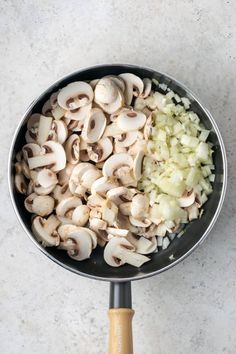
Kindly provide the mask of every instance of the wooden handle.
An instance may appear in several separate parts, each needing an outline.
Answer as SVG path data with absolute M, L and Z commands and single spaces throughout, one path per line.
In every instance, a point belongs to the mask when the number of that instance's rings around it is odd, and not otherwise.
M 109 337 L 109 354 L 133 354 L 133 350 L 132 327 L 132 319 L 134 314 L 134 310 L 126 308 L 119 308 L 117 309 L 110 309 L 108 312 L 110 322 Z

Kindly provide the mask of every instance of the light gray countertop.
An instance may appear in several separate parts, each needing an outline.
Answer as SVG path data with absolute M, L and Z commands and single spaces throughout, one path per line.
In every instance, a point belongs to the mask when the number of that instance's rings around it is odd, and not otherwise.
M 101 63 L 134 63 L 151 67 L 168 73 L 189 86 L 201 99 L 212 113 L 220 128 L 226 145 L 229 167 L 229 178 L 228 191 L 222 212 L 213 230 L 205 243 L 182 263 L 167 272 L 153 278 L 133 283 L 133 305 L 136 311 L 134 323 L 135 354 L 203 354 L 236 353 L 236 224 L 235 216 L 236 202 L 236 33 L 236 1 L 200 0 L 93 1 L 1 0 L 0 5 L 0 120 L 1 124 L 0 133 L 0 201 L 0 353 L 5 354 L 102 354 L 106 352 L 107 342 L 107 330 L 108 284 L 79 277 L 57 266 L 39 252 L 25 234 L 16 218 L 9 199 L 6 174 L 7 157 L 12 136 L 22 114 L 33 99 L 58 78 L 80 68 Z

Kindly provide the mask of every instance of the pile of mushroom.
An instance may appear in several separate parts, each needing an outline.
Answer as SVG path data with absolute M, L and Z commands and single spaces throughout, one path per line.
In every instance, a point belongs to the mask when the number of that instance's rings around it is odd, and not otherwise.
M 152 81 L 147 78 L 142 79 L 131 73 L 125 73 L 118 76 L 108 76 L 88 82 L 73 82 L 51 95 L 42 108 L 42 114 L 35 113 L 30 116 L 27 123 L 26 143 L 16 156 L 15 171 L 15 185 L 18 192 L 26 196 L 24 203 L 27 211 L 33 214 L 32 229 L 37 240 L 45 247 L 54 246 L 66 251 L 71 258 L 80 261 L 87 259 L 98 245 L 104 248 L 104 260 L 111 266 L 117 267 L 126 263 L 138 267 L 151 259 L 145 255 L 167 248 L 177 233 L 181 223 L 185 223 L 199 216 L 199 209 L 206 200 L 206 196 L 192 189 L 183 191 L 181 195 L 174 199 L 169 196 L 167 191 L 154 195 L 146 191 L 142 184 L 144 158 L 153 158 L 148 146 L 152 133 L 155 112 L 162 109 L 160 96 L 155 104 L 150 100 L 154 94 Z M 167 214 L 166 204 L 175 206 L 176 218 L 170 218 Z

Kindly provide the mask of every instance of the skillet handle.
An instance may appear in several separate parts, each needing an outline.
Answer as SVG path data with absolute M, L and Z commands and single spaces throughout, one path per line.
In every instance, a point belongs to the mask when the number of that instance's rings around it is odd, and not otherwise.
M 110 308 L 108 312 L 109 319 L 110 323 L 109 336 L 109 354 L 133 354 L 132 324 L 132 319 L 135 311 L 131 307 L 131 285 L 129 281 L 125 283 L 111 283 L 110 292 Z

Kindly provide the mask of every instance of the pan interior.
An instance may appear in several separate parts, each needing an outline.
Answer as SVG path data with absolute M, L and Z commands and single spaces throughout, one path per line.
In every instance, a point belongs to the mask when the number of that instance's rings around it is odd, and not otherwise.
M 149 69 L 126 65 L 105 65 L 87 69 L 71 74 L 58 82 L 41 95 L 24 118 L 15 140 L 12 152 L 11 161 L 14 161 L 16 152 L 20 150 L 25 143 L 24 137 L 26 130 L 26 123 L 27 119 L 31 114 L 40 112 L 43 104 L 50 97 L 51 93 L 73 81 L 84 80 L 89 80 L 112 74 L 117 75 L 123 72 L 130 72 L 142 77 L 156 78 L 159 82 L 167 84 L 169 88 L 176 92 L 180 96 L 188 97 L 191 102 L 191 109 L 198 114 L 205 127 L 211 130 L 209 139 L 214 145 L 215 182 L 213 184 L 213 191 L 204 207 L 204 212 L 201 218 L 190 223 L 186 226 L 185 231 L 181 238 L 176 238 L 166 250 L 151 255 L 151 261 L 143 265 L 140 269 L 127 265 L 118 268 L 114 268 L 107 265 L 103 258 L 103 248 L 97 247 L 93 252 L 90 259 L 82 262 L 75 261 L 68 257 L 66 253 L 55 248 L 47 248 L 44 252 L 53 260 L 63 265 L 68 269 L 82 275 L 107 280 L 115 280 L 119 281 L 144 277 L 160 272 L 175 263 L 188 253 L 197 244 L 201 241 L 209 226 L 213 221 L 217 212 L 218 206 L 221 201 L 221 195 L 224 188 L 225 164 L 220 142 L 218 136 L 207 113 L 194 98 L 191 93 L 186 92 L 185 88 L 174 80 L 165 75 Z M 31 229 L 31 216 L 24 208 L 24 198 L 15 191 L 12 177 L 14 171 L 12 163 L 11 172 L 11 187 L 13 199 L 19 216 L 31 238 L 34 238 Z M 41 244 L 37 246 L 42 249 Z

